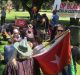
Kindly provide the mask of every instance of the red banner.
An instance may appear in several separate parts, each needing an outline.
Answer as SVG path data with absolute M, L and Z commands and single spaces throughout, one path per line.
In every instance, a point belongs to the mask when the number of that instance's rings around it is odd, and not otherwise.
M 78 4 L 74 2 L 62 2 L 60 6 L 60 9 L 63 10 L 80 10 L 80 4 Z

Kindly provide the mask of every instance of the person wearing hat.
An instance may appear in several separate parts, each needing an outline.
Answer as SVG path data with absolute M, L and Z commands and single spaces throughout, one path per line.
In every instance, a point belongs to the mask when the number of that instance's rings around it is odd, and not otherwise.
M 32 44 L 26 40 L 28 39 L 26 38 L 25 38 L 19 42 L 14 43 L 14 45 L 15 51 L 16 51 L 14 56 L 16 57 L 14 58 L 10 61 L 8 63 L 6 66 L 4 73 L 4 75 L 7 75 L 5 74 L 10 75 L 37 75 L 35 74 L 34 73 L 33 64 L 32 51 Z M 35 73 L 36 73 L 36 72 L 35 71 Z
M 14 43 L 14 46 L 18 53 L 17 52 L 18 56 L 18 59 L 25 59 L 28 58 L 26 59 L 31 58 L 32 54 L 32 50 L 31 46 L 32 46 L 30 42 L 27 41 L 27 38 L 25 38 L 19 42 Z

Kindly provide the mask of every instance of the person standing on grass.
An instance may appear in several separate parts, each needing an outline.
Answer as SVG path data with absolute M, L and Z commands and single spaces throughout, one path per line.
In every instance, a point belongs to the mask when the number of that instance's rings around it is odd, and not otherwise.
M 55 10 L 51 13 L 53 14 L 52 17 L 50 24 L 52 27 L 58 24 L 59 18 L 59 16 L 57 14 L 57 10 Z
M 1 14 L 1 25 L 3 25 L 5 23 L 6 13 L 5 7 L 2 7 Z

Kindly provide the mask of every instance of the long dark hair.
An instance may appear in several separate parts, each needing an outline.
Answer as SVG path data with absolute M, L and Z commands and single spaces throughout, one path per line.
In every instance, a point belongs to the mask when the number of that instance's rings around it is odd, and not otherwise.
M 48 28 L 49 22 L 49 20 L 46 14 L 42 14 L 42 19 L 46 19 L 45 20 L 44 24 L 47 26 L 44 27 Z M 43 24 L 43 21 L 42 22 Z

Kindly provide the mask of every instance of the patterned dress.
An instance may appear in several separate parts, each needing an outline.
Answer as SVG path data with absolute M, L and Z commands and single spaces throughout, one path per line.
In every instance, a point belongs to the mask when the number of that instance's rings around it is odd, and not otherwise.
M 22 60 L 18 60 L 17 62 L 17 66 L 16 66 L 10 61 L 9 61 L 4 70 L 3 75 L 36 75 L 34 71 L 33 70 L 33 59 L 32 58 L 30 59 Z

